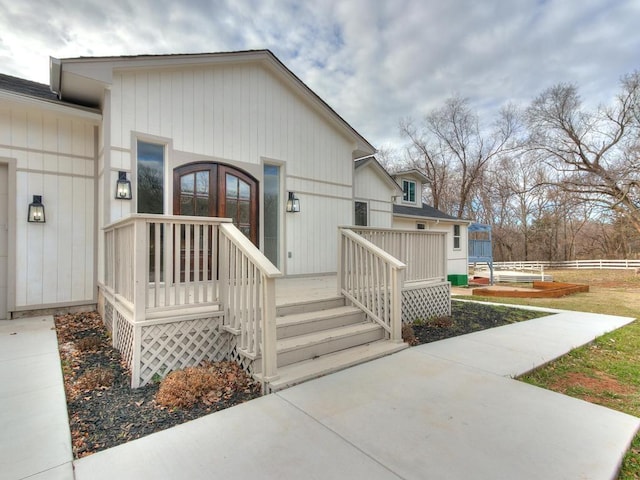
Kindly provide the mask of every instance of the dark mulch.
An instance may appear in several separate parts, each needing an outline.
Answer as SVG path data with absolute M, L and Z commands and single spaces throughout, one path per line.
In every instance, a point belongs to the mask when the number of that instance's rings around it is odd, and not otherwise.
M 111 347 L 110 339 L 99 315 L 93 311 L 79 314 L 62 315 L 55 318 L 66 392 L 74 455 L 78 458 L 115 446 L 258 397 L 260 393 L 259 385 L 252 383 L 241 383 L 242 389 L 228 388 L 213 401 L 199 402 L 195 406 L 183 409 L 163 407 L 156 400 L 159 384 L 155 383 L 136 389 L 130 389 L 130 375 L 118 352 Z M 425 343 L 541 316 L 536 312 L 471 303 L 452 302 L 452 316 L 417 321 L 412 326 L 415 337 L 413 344 Z
M 110 346 L 110 340 L 98 314 L 90 312 L 81 314 L 57 316 L 55 320 L 63 370 L 74 456 L 78 458 L 115 446 L 258 397 L 260 393 L 259 385 L 253 384 L 239 391 L 226 392 L 215 402 L 200 403 L 188 409 L 169 408 L 159 405 L 155 399 L 160 383 L 151 384 L 137 389 L 131 389 L 129 372 L 123 364 L 119 352 Z M 99 367 L 113 372 L 113 383 L 109 386 L 87 385 L 87 379 L 92 380 L 97 375 L 92 375 Z M 91 341 L 81 340 L 91 337 Z M 84 381 L 78 381 L 85 375 Z
M 452 301 L 452 313 L 450 317 L 440 317 L 429 319 L 419 319 L 412 325 L 413 333 L 416 339 L 415 344 L 423 344 L 486 329 L 505 325 L 546 315 L 545 313 L 519 309 L 475 303 Z

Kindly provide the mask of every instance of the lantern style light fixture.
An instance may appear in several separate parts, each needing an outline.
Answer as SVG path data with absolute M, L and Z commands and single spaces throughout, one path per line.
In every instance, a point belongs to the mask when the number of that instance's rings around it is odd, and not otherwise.
M 28 209 L 28 222 L 33 223 L 44 223 L 46 222 L 44 205 L 42 203 L 42 196 L 38 195 L 33 195 L 33 202 L 29 204 Z
M 289 212 L 294 212 L 292 213 L 300 212 L 300 203 L 298 198 L 296 197 L 294 192 L 289 192 L 288 195 L 288 199 L 286 205 L 286 211 Z
M 116 199 L 131 200 L 132 198 L 131 187 L 131 183 L 126 176 L 126 172 L 122 171 L 118 171 L 118 178 L 116 186 L 116 192 L 115 197 Z

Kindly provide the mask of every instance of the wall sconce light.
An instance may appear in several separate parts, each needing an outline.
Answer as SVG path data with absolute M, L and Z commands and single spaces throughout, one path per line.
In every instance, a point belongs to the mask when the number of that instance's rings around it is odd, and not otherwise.
M 288 199 L 286 205 L 286 211 L 289 212 L 300 212 L 300 206 L 299 199 L 296 197 L 294 192 L 289 192 L 288 195 Z
M 122 171 L 118 171 L 118 178 L 116 186 L 116 192 L 115 197 L 116 199 L 131 200 L 132 198 L 131 187 L 131 183 L 126 176 L 126 172 Z
M 46 222 L 44 205 L 42 203 L 42 196 L 38 195 L 33 195 L 33 202 L 29 204 L 28 209 L 28 222 L 35 223 L 44 223 Z

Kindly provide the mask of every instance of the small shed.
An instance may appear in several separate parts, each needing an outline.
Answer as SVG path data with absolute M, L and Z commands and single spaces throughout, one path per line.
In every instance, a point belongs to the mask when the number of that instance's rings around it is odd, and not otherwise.
M 468 249 L 469 263 L 477 264 L 478 263 L 487 263 L 490 273 L 490 284 L 493 285 L 493 267 L 492 244 L 492 229 L 490 225 L 477 223 L 471 223 L 468 227 Z

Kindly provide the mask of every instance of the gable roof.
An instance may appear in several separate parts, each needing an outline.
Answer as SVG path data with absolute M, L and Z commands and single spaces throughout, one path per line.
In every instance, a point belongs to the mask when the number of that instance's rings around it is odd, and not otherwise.
M 50 58 L 50 78 L 51 88 L 61 99 L 92 107 L 99 107 L 105 87 L 111 84 L 114 70 L 131 70 L 149 68 L 170 68 L 235 63 L 256 63 L 264 66 L 310 103 L 312 107 L 334 123 L 342 132 L 355 141 L 354 158 L 374 154 L 377 150 L 331 107 L 302 81 L 268 49 L 210 53 L 147 55 L 100 57 L 85 57 L 58 59 Z
M 417 169 L 408 170 L 397 172 L 392 175 L 394 179 L 400 177 L 413 177 L 419 180 L 423 183 L 427 183 L 429 181 L 428 177 Z
M 395 204 L 393 206 L 393 212 L 394 216 L 429 219 L 430 220 L 443 220 L 465 224 L 470 223 L 470 221 L 454 217 L 443 212 L 423 202 L 421 208 Z
M 369 156 L 355 160 L 354 165 L 355 170 L 368 166 L 374 169 L 382 179 L 395 189 L 400 192 L 402 191 L 401 187 L 399 186 L 387 171 L 377 160 L 374 156 Z

